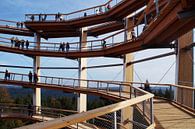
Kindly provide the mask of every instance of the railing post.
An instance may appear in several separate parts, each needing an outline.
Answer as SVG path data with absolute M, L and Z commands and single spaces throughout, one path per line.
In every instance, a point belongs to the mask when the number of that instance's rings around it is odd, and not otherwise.
M 45 79 L 45 84 L 47 84 L 47 76 Z
M 77 123 L 77 129 L 79 129 L 79 123 Z
M 129 90 L 130 88 L 130 100 L 132 97 L 132 86 L 131 84 Z
M 73 85 L 74 90 L 75 88 L 75 80 L 74 78 Z
M 99 86 L 100 82 L 97 82 L 97 91 L 99 91 Z
M 154 122 L 153 107 L 153 98 L 150 98 L 150 123 L 153 124 Z
M 53 84 L 53 76 L 51 79 L 51 84 Z
M 178 99 L 178 87 L 176 87 L 175 94 L 175 100 L 177 103 Z
M 21 81 L 23 81 L 23 76 L 22 74 Z
M 87 80 L 87 88 L 89 88 L 89 80 Z
M 117 129 L 117 114 L 115 110 L 114 115 L 114 129 Z
M 159 11 L 158 0 L 155 0 L 156 13 L 158 17 L 159 14 Z
M 56 48 L 56 44 L 54 44 L 54 52 Z
M 143 103 L 143 116 L 145 116 L 145 111 L 146 101 L 143 101 L 142 105 Z
M 108 94 L 109 91 L 109 83 L 107 83 L 107 89 L 106 90 Z
M 170 84 L 170 100 L 172 100 L 172 86 Z
M 112 36 L 112 46 L 114 46 L 114 36 Z
M 192 105 L 193 109 L 195 109 L 195 90 L 193 90 L 193 95 L 192 102 L 193 100 Z
M 119 88 L 119 96 L 121 99 L 122 93 L 122 87 L 120 83 Z
M 147 16 L 145 12 L 144 13 L 144 19 L 145 27 L 147 24 Z
M 58 85 L 60 85 L 60 77 L 58 80 Z
M 91 52 L 92 50 L 92 46 L 93 48 L 92 44 L 92 40 L 91 43 Z
M 183 88 L 181 88 L 181 104 L 183 104 Z
M 136 98 L 137 97 L 136 93 L 136 89 L 134 89 L 134 97 Z

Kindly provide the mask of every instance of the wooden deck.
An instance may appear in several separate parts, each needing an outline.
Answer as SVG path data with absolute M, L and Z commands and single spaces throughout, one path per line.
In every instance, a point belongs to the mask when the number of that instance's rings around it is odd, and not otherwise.
M 191 115 L 184 111 L 178 108 L 172 104 L 167 102 L 168 101 L 162 100 L 155 100 L 154 103 L 154 111 L 155 119 L 156 129 L 195 129 L 195 115 L 193 114 L 191 114 Z

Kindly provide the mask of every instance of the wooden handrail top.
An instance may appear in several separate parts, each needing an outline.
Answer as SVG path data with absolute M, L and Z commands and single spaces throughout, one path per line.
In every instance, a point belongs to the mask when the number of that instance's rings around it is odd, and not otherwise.
M 9 20 L 0 19 L 0 21 L 5 22 L 13 23 L 17 23 L 17 21 L 13 21 Z

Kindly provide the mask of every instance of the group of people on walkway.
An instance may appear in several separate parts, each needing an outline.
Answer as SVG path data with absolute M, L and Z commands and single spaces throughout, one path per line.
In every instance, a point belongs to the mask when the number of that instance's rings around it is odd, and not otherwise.
M 97 10 L 96 8 L 96 14 L 98 14 L 98 15 L 103 13 L 103 10 L 101 5 Z M 105 8 L 105 12 L 109 11 L 111 8 L 110 4 L 106 4 L 108 5 L 104 6 Z
M 29 82 L 32 83 L 32 82 L 37 83 L 39 79 L 37 73 L 33 72 L 35 73 L 33 75 L 31 71 L 29 71 L 28 78 L 29 78 Z M 5 73 L 4 79 L 6 80 L 10 80 L 11 74 L 6 68 Z
M 22 48 L 23 50 L 25 46 L 27 50 L 29 47 L 29 41 L 27 40 L 25 41 L 24 39 L 20 40 L 16 37 L 13 37 L 9 40 L 11 40 L 11 47 L 13 47 L 13 46 L 17 48 Z
M 28 78 L 29 78 L 29 82 L 32 83 L 32 82 L 37 83 L 39 78 L 38 77 L 37 73 L 35 71 L 33 75 L 31 71 L 29 71 Z
M 64 52 L 66 48 L 66 52 L 68 52 L 70 48 L 70 46 L 69 42 L 65 43 L 66 42 L 61 42 L 63 43 L 60 43 L 59 47 L 59 51 L 60 51 Z
M 19 28 L 23 28 L 24 24 L 23 22 L 16 22 L 16 27 Z
M 47 15 L 45 14 L 40 14 L 42 13 L 38 14 L 38 20 L 41 21 L 46 21 L 47 17 Z M 31 15 L 30 18 L 31 21 L 33 22 L 35 19 L 35 15 Z

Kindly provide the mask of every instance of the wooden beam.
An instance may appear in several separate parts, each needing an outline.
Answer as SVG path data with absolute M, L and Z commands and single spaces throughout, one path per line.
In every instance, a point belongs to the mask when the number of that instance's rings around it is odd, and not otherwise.
M 176 54 L 176 52 L 170 52 L 168 53 L 167 53 L 155 56 L 143 59 L 142 59 L 135 61 L 133 61 L 126 64 L 128 65 L 132 65 L 133 64 L 142 62 L 151 60 L 160 58 L 170 56 Z
M 111 64 L 107 65 L 102 65 L 94 66 L 82 67 L 86 69 L 100 68 L 113 67 L 122 66 L 124 64 Z
M 0 65 L 0 67 L 13 68 L 18 68 L 31 69 L 34 67 L 30 66 L 24 66 L 10 65 Z M 78 67 L 36 67 L 39 69 L 78 69 Z
M 193 87 L 193 49 L 187 50 L 189 51 L 185 51 L 182 49 L 189 45 L 193 42 L 193 30 L 192 30 L 187 33 L 179 38 L 178 41 L 178 47 L 177 64 L 177 84 L 181 85 L 185 85 L 191 87 Z M 185 90 L 178 88 L 177 91 L 177 100 L 181 103 L 190 107 L 193 107 L 193 103 L 192 102 L 194 98 L 193 97 L 193 92 L 191 91 Z M 189 82 L 191 83 L 188 83 Z

